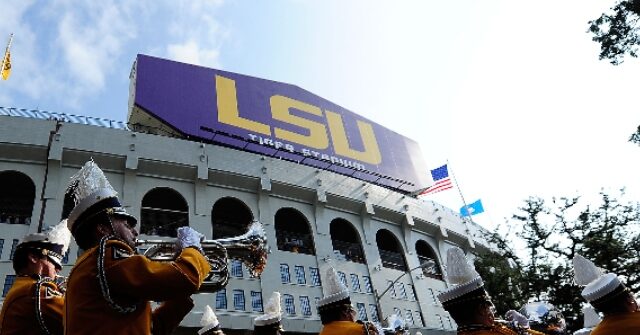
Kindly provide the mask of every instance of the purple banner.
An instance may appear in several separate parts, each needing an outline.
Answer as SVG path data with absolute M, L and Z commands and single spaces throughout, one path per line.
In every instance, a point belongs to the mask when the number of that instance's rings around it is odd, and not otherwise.
M 185 136 L 285 159 L 351 176 L 388 187 L 411 192 L 428 186 L 431 182 L 418 143 L 296 86 L 188 64 L 138 54 L 135 82 L 135 105 L 168 125 Z

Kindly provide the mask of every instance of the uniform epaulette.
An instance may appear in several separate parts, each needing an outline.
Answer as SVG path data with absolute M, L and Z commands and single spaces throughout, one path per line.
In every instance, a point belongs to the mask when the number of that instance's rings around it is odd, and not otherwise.
M 41 291 L 41 298 L 44 299 L 51 299 L 61 297 L 64 295 L 56 289 L 52 287 L 48 286 L 43 286 L 44 290 Z

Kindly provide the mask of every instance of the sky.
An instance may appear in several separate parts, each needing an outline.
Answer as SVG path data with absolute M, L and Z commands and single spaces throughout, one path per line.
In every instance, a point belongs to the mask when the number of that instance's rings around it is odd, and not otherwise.
M 612 0 L 517 1 L 507 0 L 414 1 L 338 0 L 246 0 L 140 1 L 0 0 L 0 46 L 13 34 L 11 78 L 0 82 L 0 106 L 43 110 L 126 121 L 130 69 L 136 55 L 140 53 L 297 85 L 418 142 L 429 169 L 448 163 L 458 187 L 425 197 L 458 211 L 464 200 L 468 203 L 481 199 L 485 212 L 472 218 L 489 230 L 506 221 L 530 195 L 545 198 L 581 195 L 595 203 L 601 189 L 614 193 L 625 186 L 627 201 L 640 201 L 640 187 L 637 176 L 640 166 L 640 147 L 627 141 L 640 123 L 637 105 L 640 60 L 631 58 L 618 67 L 598 59 L 599 48 L 587 32 L 588 23 L 614 4 Z

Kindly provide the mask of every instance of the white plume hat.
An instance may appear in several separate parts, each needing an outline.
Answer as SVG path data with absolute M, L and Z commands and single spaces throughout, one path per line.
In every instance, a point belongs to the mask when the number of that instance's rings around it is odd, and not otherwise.
M 583 308 L 584 323 L 584 327 L 587 328 L 592 328 L 596 326 L 601 320 L 600 316 L 599 315 L 592 306 L 587 306 Z
M 270 297 L 265 306 L 265 310 L 264 314 L 259 316 L 254 319 L 254 326 L 264 326 L 279 323 L 281 320 L 282 313 L 281 310 L 281 297 L 280 293 L 276 291 L 272 293 L 271 297 Z
M 334 267 L 329 267 L 326 272 L 326 276 L 323 279 L 323 291 L 324 297 L 319 300 L 317 305 L 319 310 L 323 308 L 334 303 L 347 299 L 349 299 L 350 304 L 350 294 L 348 289 L 339 279 L 336 271 Z
M 59 267 L 62 267 L 62 261 L 68 249 L 71 237 L 71 233 L 67 228 L 67 220 L 63 220 L 45 232 L 28 234 L 23 237 L 21 242 L 16 246 L 16 252 L 22 252 L 22 250 L 31 249 L 40 250 L 42 254 L 46 256 Z
M 592 307 L 588 306 L 583 308 L 584 322 L 584 327 L 574 332 L 574 335 L 588 335 L 592 332 L 595 327 L 601 320 L 600 316 L 597 313 Z
M 198 334 L 201 335 L 211 330 L 219 329 L 219 322 L 215 314 L 210 306 L 206 305 L 203 315 L 200 322 L 202 329 L 198 330 Z
M 118 199 L 118 194 L 109 182 L 103 172 L 93 160 L 90 160 L 74 175 L 70 179 L 65 196 L 65 207 L 72 205 L 71 209 L 66 208 L 63 213 L 63 217 L 67 217 L 67 223 L 69 230 L 73 233 L 81 225 L 83 220 L 93 215 L 105 210 L 110 210 L 112 214 L 125 217 L 129 220 L 137 222 L 136 218 L 129 214 L 121 205 Z M 67 201 L 72 201 L 72 204 L 67 204 Z
M 453 247 L 447 250 L 447 262 L 445 272 L 445 279 L 448 284 L 451 285 L 447 290 L 439 294 L 438 298 L 442 304 L 447 304 L 447 303 L 471 293 L 484 286 L 484 282 L 476 270 L 474 266 L 466 257 L 461 249 L 457 247 Z M 482 296 L 488 298 L 485 291 Z
M 618 277 L 618 276 L 612 273 L 606 273 L 600 268 L 596 267 L 594 263 L 580 255 L 576 254 L 573 260 L 575 281 L 577 285 L 585 286 L 581 294 L 585 300 L 591 303 L 600 299 L 611 293 L 623 284 Z

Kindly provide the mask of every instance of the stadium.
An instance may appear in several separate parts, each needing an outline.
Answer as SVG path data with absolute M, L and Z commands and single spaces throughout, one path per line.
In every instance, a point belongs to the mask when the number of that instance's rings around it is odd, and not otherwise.
M 329 266 L 334 266 L 350 292 L 360 320 L 377 321 L 396 313 L 406 321 L 411 333 L 434 334 L 455 333 L 456 326 L 435 296 L 447 287 L 443 279 L 442 258 L 449 246 L 459 246 L 469 254 L 488 247 L 481 227 L 448 208 L 414 196 L 432 183 L 417 143 L 297 86 L 147 56 L 139 54 L 132 68 L 127 122 L 34 110 L 4 107 L 0 109 L 0 272 L 4 297 L 15 279 L 11 261 L 15 247 L 24 234 L 43 230 L 60 221 L 68 179 L 87 161 L 92 159 L 103 169 L 127 210 L 139 218 L 140 239 L 171 239 L 177 227 L 188 225 L 214 239 L 241 235 L 253 219 L 263 223 L 271 253 L 262 276 L 252 279 L 240 259 L 229 261 L 230 279 L 225 289 L 215 292 L 202 292 L 193 296 L 196 306 L 183 321 L 178 333 L 195 333 L 206 304 L 214 309 L 226 334 L 251 334 L 254 318 L 263 313 L 263 301 L 275 291 L 282 292 L 283 326 L 291 334 L 318 333 L 321 327 L 315 304 L 322 295 L 322 277 Z M 81 250 L 73 244 L 65 257 L 64 274 L 68 273 Z

